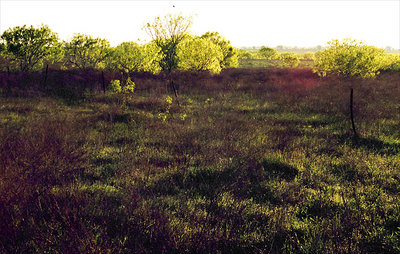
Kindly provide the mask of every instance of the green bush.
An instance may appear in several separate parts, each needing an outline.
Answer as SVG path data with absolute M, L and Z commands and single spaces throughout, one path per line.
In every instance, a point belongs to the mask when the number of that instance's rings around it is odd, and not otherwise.
M 276 49 L 269 47 L 262 46 L 258 51 L 257 53 L 264 59 L 275 59 L 278 55 L 278 51 Z
M 131 77 L 128 77 L 124 84 L 121 84 L 120 80 L 112 80 L 109 85 L 108 88 L 109 91 L 113 93 L 125 93 L 123 94 L 129 93 L 133 93 L 136 85 L 135 84 L 130 78 Z
M 126 81 L 124 86 L 122 88 L 122 92 L 125 93 L 133 93 L 135 88 L 135 84 L 130 78 L 129 76 Z
M 291 52 L 283 52 L 285 53 L 281 53 L 279 57 L 283 62 L 283 66 L 286 67 L 293 67 L 291 68 L 297 67 L 300 61 L 298 57 L 295 53 Z
M 108 86 L 108 90 L 113 93 L 120 93 L 122 92 L 121 83 L 120 85 L 120 80 L 112 80 Z
M 371 46 L 366 45 L 362 42 L 361 42 L 347 38 L 342 41 L 334 40 L 328 42 L 328 46 L 325 50 L 316 53 L 315 67 L 314 70 L 318 75 L 323 76 L 330 74 L 334 74 L 345 77 L 351 77 L 372 78 L 379 74 L 379 70 L 381 69 L 384 55 L 384 50 Z

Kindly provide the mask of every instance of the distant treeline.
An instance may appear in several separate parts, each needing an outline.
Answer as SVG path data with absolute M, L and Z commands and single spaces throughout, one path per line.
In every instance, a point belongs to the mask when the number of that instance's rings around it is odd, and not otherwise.
M 275 49 L 279 52 L 291 52 L 295 53 L 300 54 L 308 52 L 317 52 L 323 50 L 325 47 L 318 45 L 314 47 L 298 47 L 296 46 L 294 47 L 279 45 L 277 47 L 271 47 Z M 248 51 L 256 51 L 260 50 L 263 46 L 253 46 L 249 47 L 240 47 L 239 49 L 245 50 Z M 396 49 L 392 47 L 388 46 L 384 48 L 386 53 L 400 53 L 400 49 Z
M 220 73 L 224 69 L 240 67 L 247 67 L 312 68 L 321 75 L 331 74 L 365 76 L 374 76 L 383 71 L 398 71 L 400 67 L 400 55 L 392 52 L 400 52 L 390 47 L 382 49 L 348 38 L 342 41 L 334 40 L 328 42 L 326 47 L 319 46 L 307 48 L 278 46 L 274 48 L 268 46 L 245 48 L 240 49 L 233 47 L 229 41 L 217 32 L 207 32 L 199 36 L 189 33 L 193 18 L 170 14 L 163 17 L 157 17 L 152 21 L 145 24 L 143 28 L 151 38 L 150 42 L 144 44 L 137 42 L 123 42 L 113 48 L 106 39 L 93 37 L 86 34 L 76 34 L 68 41 L 63 41 L 46 24 L 37 28 L 25 25 L 7 29 L 0 35 L 0 71 L 11 72 L 27 72 L 51 69 L 68 70 L 78 69 L 83 70 L 90 68 L 99 70 L 116 71 L 129 76 L 133 73 L 142 72 L 148 72 L 156 74 L 163 71 L 169 75 L 175 71 L 189 71 L 196 72 L 207 71 L 214 74 Z

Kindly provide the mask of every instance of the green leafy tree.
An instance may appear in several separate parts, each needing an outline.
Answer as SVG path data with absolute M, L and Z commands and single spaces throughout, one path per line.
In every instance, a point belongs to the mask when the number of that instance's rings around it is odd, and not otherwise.
M 276 49 L 269 47 L 262 46 L 258 51 L 258 53 L 262 58 L 267 59 L 276 59 L 274 58 L 278 57 L 278 51 Z
M 52 31 L 47 25 L 43 25 L 38 28 L 34 28 L 33 26 L 28 27 L 25 25 L 21 27 L 19 26 L 4 31 L 0 38 L 3 40 L 3 47 L 12 64 L 21 71 L 27 71 L 32 70 L 36 67 L 41 65 L 45 59 L 52 56 L 60 51 L 60 45 L 58 41 L 58 35 Z
M 179 45 L 177 53 L 179 61 L 178 64 L 179 69 L 195 71 L 204 71 L 206 70 L 212 73 L 219 73 L 221 70 L 221 66 L 220 64 L 223 59 L 223 54 L 220 49 L 220 47 L 211 41 L 203 38 L 195 37 L 196 38 L 191 38 L 184 41 Z
M 283 66 L 286 67 L 290 67 L 292 68 L 297 67 L 300 61 L 298 57 L 295 53 L 291 52 L 284 52 L 280 54 L 279 57 L 282 61 Z
M 217 32 L 207 32 L 201 36 L 201 38 L 210 40 L 211 41 L 219 47 L 222 53 L 223 57 L 221 61 L 220 62 L 220 66 L 222 69 L 225 68 L 233 68 L 238 67 L 238 50 L 234 48 L 231 44 L 229 40 L 227 40 Z
M 110 67 L 115 69 L 122 70 L 129 75 L 133 72 L 145 72 L 158 73 L 161 69 L 159 65 L 159 62 L 161 58 L 160 49 L 158 46 L 153 43 L 146 44 L 141 46 L 134 42 L 123 42 L 116 47 L 111 55 L 110 60 Z
M 187 35 L 188 31 L 192 24 L 192 17 L 185 17 L 181 15 L 175 15 L 169 14 L 163 17 L 157 16 L 152 22 L 148 22 L 143 28 L 151 37 L 156 45 L 161 49 L 162 57 L 159 62 L 161 69 L 170 72 L 177 69 L 178 65 L 177 49 L 178 45 L 182 42 Z
M 108 41 L 104 39 L 98 38 L 94 38 L 89 35 L 79 34 L 75 34 L 71 41 L 67 42 L 64 42 L 65 58 L 66 65 L 76 68 L 80 69 L 91 68 L 104 68 L 106 60 L 110 53 L 110 45 Z
M 376 76 L 382 66 L 382 59 L 384 55 L 384 50 L 371 46 L 366 45 L 362 42 L 346 38 L 342 41 L 336 40 L 329 41 L 326 49 L 315 54 L 315 64 L 314 71 L 318 73 L 321 76 L 325 76 L 329 74 L 335 74 L 347 78 L 352 77 L 371 78 Z

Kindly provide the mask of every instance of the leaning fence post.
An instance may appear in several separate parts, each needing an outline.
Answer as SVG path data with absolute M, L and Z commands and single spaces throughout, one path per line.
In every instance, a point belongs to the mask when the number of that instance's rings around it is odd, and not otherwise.
M 357 140 L 358 136 L 358 135 L 356 131 L 354 119 L 353 108 L 353 88 L 351 88 L 350 93 L 350 115 L 354 136 Z

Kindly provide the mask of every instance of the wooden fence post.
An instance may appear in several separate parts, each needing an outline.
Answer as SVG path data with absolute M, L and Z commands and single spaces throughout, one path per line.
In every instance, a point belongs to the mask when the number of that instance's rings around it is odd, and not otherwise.
M 357 140 L 358 136 L 358 135 L 356 131 L 354 119 L 353 108 L 353 88 L 351 88 L 350 95 L 350 115 L 354 136 Z

